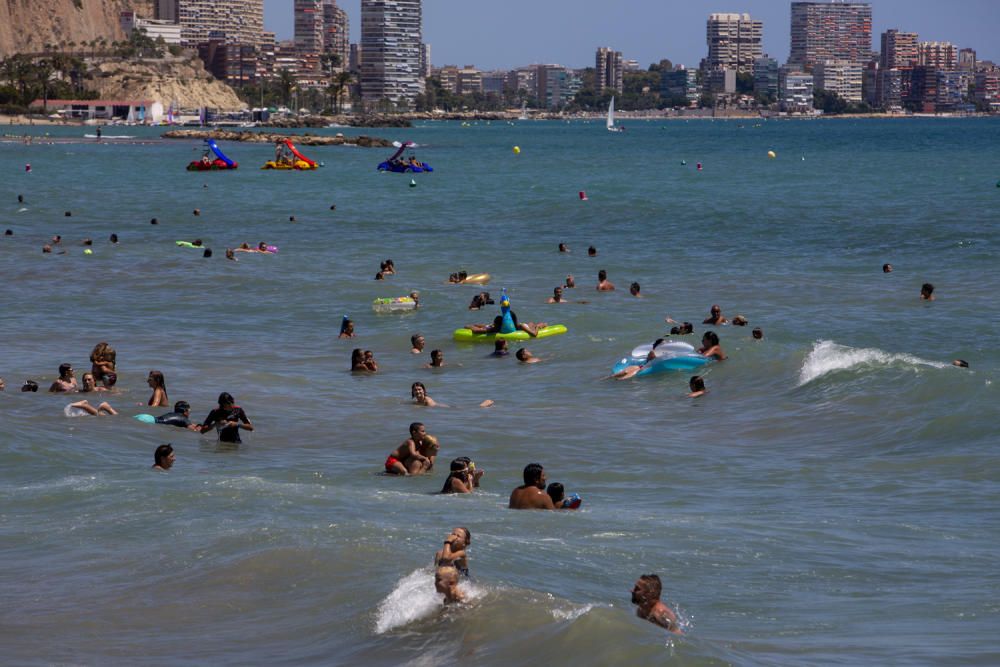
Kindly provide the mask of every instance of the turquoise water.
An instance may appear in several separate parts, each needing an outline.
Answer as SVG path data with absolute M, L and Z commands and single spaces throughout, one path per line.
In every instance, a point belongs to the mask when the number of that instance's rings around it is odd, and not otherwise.
M 191 174 L 182 167 L 200 155 L 196 142 L 82 143 L 80 128 L 48 130 L 64 142 L 0 143 L 0 229 L 0 269 L 7 392 L 0 395 L 0 552 L 3 556 L 0 643 L 8 663 L 248 664 L 455 663 L 633 664 L 641 660 L 690 664 L 996 664 L 1000 659 L 997 551 L 1000 466 L 996 445 L 998 343 L 998 120 L 631 122 L 625 134 L 609 135 L 600 123 L 435 124 L 371 134 L 415 141 L 435 173 L 414 177 L 375 172 L 386 151 L 338 147 L 301 149 L 326 165 L 313 174 L 258 171 L 274 151 L 267 145 L 223 144 L 242 168 L 232 173 Z M 666 373 L 622 383 L 604 379 L 613 364 L 635 346 L 665 332 L 664 316 L 694 322 L 698 338 L 712 302 L 752 326 L 716 328 L 731 359 L 711 368 L 705 398 L 686 399 L 687 376 Z M 452 329 L 493 316 L 465 310 L 477 287 L 444 284 L 449 272 L 492 273 L 491 293 L 507 288 L 520 319 L 565 324 L 570 332 L 527 345 L 545 362 L 527 367 L 451 341 Z M 138 423 L 150 368 L 164 371 L 170 400 L 188 400 L 200 421 L 223 390 L 233 394 L 257 427 L 237 449 L 196 434 Z M 122 417 L 66 419 L 66 397 L 16 392 L 26 377 L 48 386 L 63 361 L 83 373 L 92 345 L 105 339 L 118 350 L 119 391 L 108 397 Z M 377 472 L 416 419 L 442 441 L 441 463 L 468 454 L 487 472 L 481 493 L 461 498 L 437 496 L 445 475 L 393 480 Z M 470 604 L 444 611 L 436 601 L 429 567 L 434 551 L 455 524 L 472 530 Z M 531 460 L 585 499 L 580 512 L 545 514 L 507 511 L 507 496 Z M 675 639 L 635 617 L 628 591 L 644 572 L 660 572 L 667 600 L 684 618 L 686 637 Z M 424 307 L 416 313 L 375 314 L 370 301 L 419 289 Z M 432 372 L 409 349 L 409 336 L 419 331 L 449 366 Z M 371 378 L 347 373 L 353 347 L 373 350 L 382 370 Z M 154 446 L 170 440 L 179 458 L 169 475 L 149 471 Z M 223 259 L 224 248 L 266 240 L 280 253 Z M 409 385 L 419 379 L 444 409 L 409 405 Z M 543 303 L 570 272 L 579 286 L 566 295 L 585 304 Z M 211 260 L 172 242 L 196 238 L 215 250 Z M 357 340 L 335 338 L 344 313 L 356 321 Z M 41 244 L 60 233 L 67 255 L 42 255 Z M 399 272 L 381 284 L 371 278 L 387 256 Z M 612 294 L 593 291 L 599 268 L 620 288 Z M 156 138 L 155 130 L 115 128 L 104 133 Z M 935 283 L 937 302 L 918 300 L 921 283 Z M 627 295 L 632 280 L 642 283 L 643 300 Z M 82 238 L 94 238 L 93 255 L 83 256 Z

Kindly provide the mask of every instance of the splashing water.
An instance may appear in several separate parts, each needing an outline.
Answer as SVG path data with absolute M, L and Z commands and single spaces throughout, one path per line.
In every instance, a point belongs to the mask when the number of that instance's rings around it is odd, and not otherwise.
M 813 348 L 803 361 L 799 377 L 799 387 L 835 371 L 845 370 L 859 366 L 888 366 L 894 364 L 910 366 L 926 366 L 936 368 L 947 368 L 949 364 L 931 361 L 907 354 L 891 354 L 875 348 L 853 348 L 841 345 L 829 340 L 821 340 L 814 343 Z
M 436 592 L 434 585 L 434 574 L 432 568 L 421 568 L 402 578 L 391 592 L 379 605 L 376 616 L 376 634 L 382 634 L 393 629 L 405 626 L 415 621 L 432 616 L 444 608 L 443 596 Z M 480 588 L 465 580 L 459 586 L 467 601 L 475 600 L 484 593 Z

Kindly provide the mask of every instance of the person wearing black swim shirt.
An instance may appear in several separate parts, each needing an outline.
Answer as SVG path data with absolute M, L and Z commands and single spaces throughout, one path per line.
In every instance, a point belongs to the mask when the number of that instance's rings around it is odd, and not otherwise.
M 219 395 L 217 408 L 212 410 L 199 428 L 200 433 L 206 433 L 214 427 L 218 430 L 219 440 L 223 442 L 236 443 L 242 443 L 239 433 L 239 428 L 249 431 L 253 431 L 254 427 L 241 407 L 237 406 L 232 396 L 228 392 L 224 392 Z
M 196 424 L 192 424 L 190 420 L 190 406 L 188 402 L 184 401 L 179 401 L 174 404 L 173 412 L 162 415 L 155 418 L 155 423 L 193 430 L 200 430 L 200 426 Z

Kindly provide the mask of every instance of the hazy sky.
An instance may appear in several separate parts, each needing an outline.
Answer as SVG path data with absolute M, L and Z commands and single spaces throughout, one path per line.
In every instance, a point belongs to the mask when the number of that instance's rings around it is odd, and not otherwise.
M 556 63 L 572 67 L 592 66 L 596 47 L 607 45 L 623 52 L 624 58 L 637 60 L 644 67 L 665 57 L 673 62 L 695 67 L 706 54 L 705 23 L 710 12 L 745 12 L 764 22 L 763 49 L 783 63 L 789 55 L 790 0 L 423 0 L 423 40 L 431 45 L 434 66 L 472 64 L 482 69 L 504 69 L 537 62 Z M 1000 0 L 872 0 L 874 49 L 878 49 L 879 34 L 890 27 L 915 32 L 925 41 L 950 41 L 961 47 L 975 47 L 979 58 L 1000 62 Z M 266 28 L 276 32 L 280 40 L 293 37 L 292 0 L 264 0 Z M 339 0 L 338 4 L 349 13 L 352 43 L 360 40 L 360 0 Z

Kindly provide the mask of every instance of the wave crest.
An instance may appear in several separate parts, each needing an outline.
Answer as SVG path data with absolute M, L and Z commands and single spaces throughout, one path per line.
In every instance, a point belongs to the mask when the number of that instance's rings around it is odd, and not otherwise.
M 820 340 L 815 342 L 812 349 L 804 360 L 799 375 L 799 387 L 830 373 L 862 366 L 870 367 L 895 365 L 912 366 L 926 366 L 936 368 L 947 368 L 949 364 L 931 361 L 907 354 L 893 354 L 874 348 L 854 348 L 841 345 L 829 340 Z

